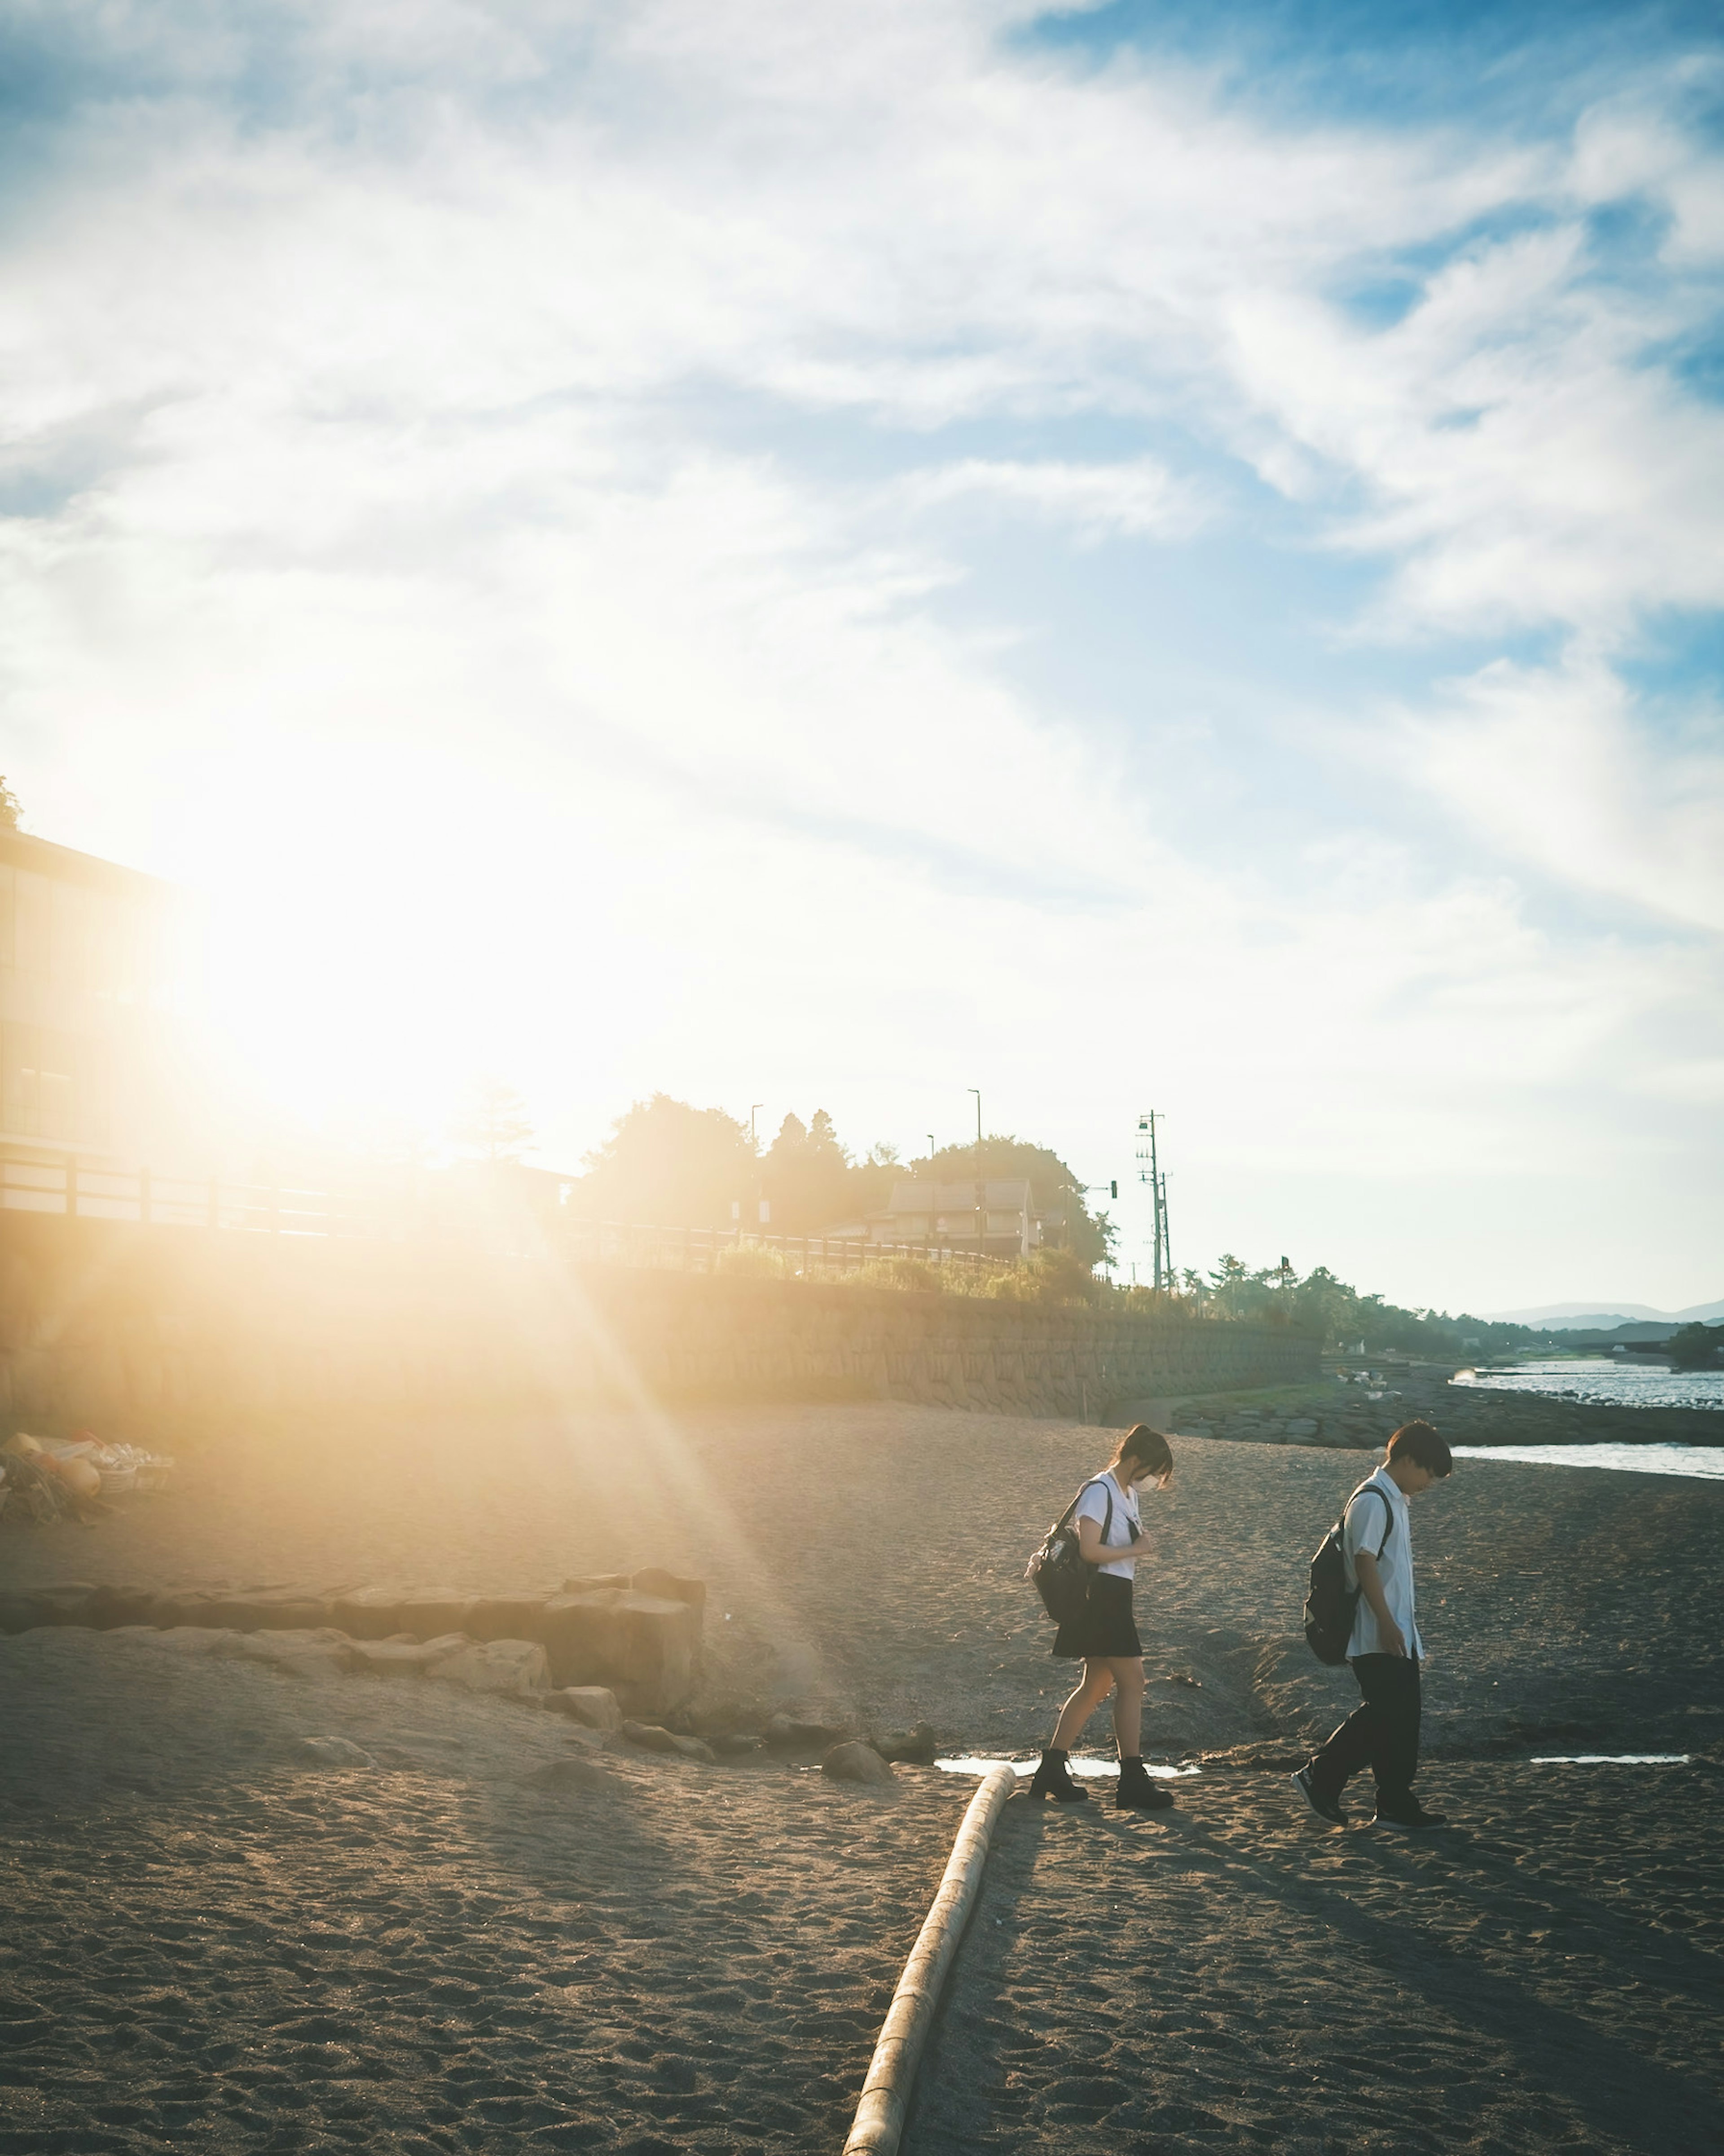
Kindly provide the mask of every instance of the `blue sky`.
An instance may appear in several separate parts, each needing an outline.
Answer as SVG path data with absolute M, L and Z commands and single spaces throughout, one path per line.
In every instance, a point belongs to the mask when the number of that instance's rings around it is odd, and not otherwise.
M 519 1084 L 559 1165 L 654 1087 L 776 1119 L 824 1105 L 854 1144 L 960 1135 L 979 1082 L 993 1125 L 1051 1142 L 1094 1180 L 1128 1174 L 1137 1111 L 1163 1107 L 1180 1252 L 1321 1261 L 1405 1301 L 1485 1308 L 1597 1295 L 1675 1306 L 1720 1293 L 1724 581 L 1724 38 L 1701 8 L 1019 8 L 1005 0 L 732 4 L 95 5 L 0 6 L 0 746 L 33 829 L 177 877 L 210 901 L 212 991 L 233 1040 L 287 1110 L 346 1129 L 403 1116 L 434 1130 L 476 1070 Z

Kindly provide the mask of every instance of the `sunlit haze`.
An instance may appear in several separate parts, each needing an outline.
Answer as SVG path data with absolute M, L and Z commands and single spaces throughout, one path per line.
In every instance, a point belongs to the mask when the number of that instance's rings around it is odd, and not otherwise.
M 1143 1260 L 1150 1211 L 1131 1176 L 1137 1112 L 1162 1109 L 1176 1261 L 1319 1264 L 1402 1302 L 1480 1311 L 1593 1294 L 1675 1308 L 1724 1294 L 1724 41 L 1711 9 L 1556 7 L 1034 10 L 995 0 L 818 7 L 654 1 L 63 4 L 0 8 L 6 117 L 0 256 L 0 751 L 30 831 L 178 882 L 202 908 L 209 993 L 232 1046 L 281 1110 L 339 1134 L 393 1120 L 438 1134 L 478 1073 L 521 1090 L 546 1167 L 574 1168 L 632 1101 L 659 1090 L 761 1123 L 825 1107 L 852 1148 L 961 1142 L 974 1122 L 1052 1147 L 1090 1183 L 1121 1178 L 1121 1260 Z

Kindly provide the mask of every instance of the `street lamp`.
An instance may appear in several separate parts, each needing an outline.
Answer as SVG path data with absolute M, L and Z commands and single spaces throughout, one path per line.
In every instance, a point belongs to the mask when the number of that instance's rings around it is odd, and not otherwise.
M 977 1099 L 977 1138 L 976 1193 L 977 1225 L 977 1257 L 985 1255 L 986 1227 L 986 1195 L 983 1162 L 983 1119 L 982 1098 L 979 1088 L 967 1088 Z

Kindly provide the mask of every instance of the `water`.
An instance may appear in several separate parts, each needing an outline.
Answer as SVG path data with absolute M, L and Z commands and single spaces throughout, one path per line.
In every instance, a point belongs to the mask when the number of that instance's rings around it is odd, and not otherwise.
M 1009 1767 L 1019 1778 L 1033 1775 L 1038 1763 L 1034 1758 L 1025 1760 L 1002 1758 L 964 1756 L 937 1758 L 935 1763 L 942 1771 L 979 1778 L 998 1767 Z M 1118 1773 L 1117 1759 L 1075 1756 L 1068 1760 L 1069 1771 L 1075 1778 L 1112 1777 Z M 1167 1766 L 1146 1762 L 1146 1774 L 1152 1778 L 1167 1779 L 1186 1779 L 1198 1775 L 1198 1768 Z
M 1629 1754 L 1620 1755 L 1582 1754 L 1578 1755 L 1535 1755 L 1530 1763 L 1535 1764 L 1572 1764 L 1591 1765 L 1618 1764 L 1635 1766 L 1691 1763 L 1692 1754 Z
M 1460 1373 L 1451 1382 L 1479 1389 L 1570 1399 L 1588 1404 L 1627 1407 L 1684 1407 L 1724 1410 L 1724 1371 L 1676 1372 L 1660 1366 L 1645 1367 L 1639 1358 L 1624 1356 L 1526 1361 L 1506 1368 Z
M 1609 1469 L 1657 1475 L 1724 1480 L 1724 1447 L 1666 1443 L 1626 1444 L 1603 1442 L 1569 1445 L 1499 1446 L 1454 1446 L 1456 1458 Z

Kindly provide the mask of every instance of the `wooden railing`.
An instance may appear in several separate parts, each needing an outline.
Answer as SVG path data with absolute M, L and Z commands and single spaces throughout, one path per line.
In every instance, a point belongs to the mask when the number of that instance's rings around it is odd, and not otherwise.
M 86 1162 L 14 1144 L 0 1145 L 0 1209 L 153 1225 L 300 1237 L 454 1240 L 516 1249 L 547 1245 L 570 1260 L 710 1272 L 729 1270 L 813 1278 L 851 1274 L 864 1266 L 904 1261 L 936 1270 L 1008 1270 L 1015 1260 L 925 1244 L 880 1243 L 860 1238 L 778 1236 L 733 1228 L 674 1228 L 578 1218 L 558 1205 L 485 1202 L 483 1195 L 444 1188 L 407 1177 L 331 1190 L 294 1183 L 191 1178 Z

